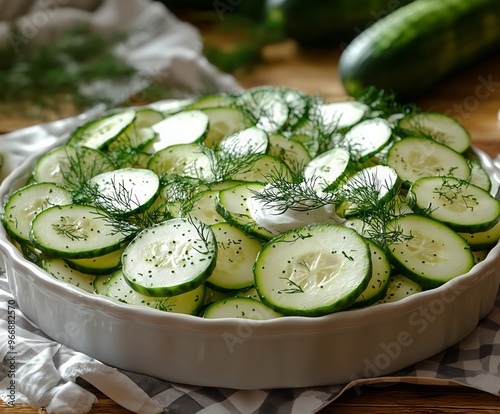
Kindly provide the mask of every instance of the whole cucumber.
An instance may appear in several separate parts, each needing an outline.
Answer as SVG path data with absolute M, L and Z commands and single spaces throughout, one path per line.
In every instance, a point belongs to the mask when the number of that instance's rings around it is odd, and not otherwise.
M 272 4 L 276 8 L 281 9 L 285 34 L 290 38 L 305 46 L 325 46 L 330 47 L 334 44 L 342 47 L 359 34 L 367 27 L 401 7 L 414 0 L 268 0 L 268 4 Z
M 400 100 L 410 100 L 416 97 L 450 74 L 476 61 L 495 50 L 500 50 L 500 0 L 417 0 L 395 11 L 368 28 L 351 42 L 341 55 L 339 63 L 339 75 L 347 93 L 352 96 L 357 96 L 367 87 L 372 86 L 394 92 Z

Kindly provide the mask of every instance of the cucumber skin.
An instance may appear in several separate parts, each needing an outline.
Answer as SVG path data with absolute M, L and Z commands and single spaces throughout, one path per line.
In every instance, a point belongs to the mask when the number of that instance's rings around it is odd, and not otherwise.
M 386 15 L 415 0 L 327 0 L 281 0 L 280 5 L 275 7 L 281 9 L 283 24 L 286 35 L 304 46 L 326 46 L 331 47 L 333 42 L 337 43 L 350 41 L 367 27 Z
M 366 88 L 372 86 L 394 92 L 400 100 L 406 101 L 412 99 L 454 72 L 477 61 L 500 46 L 500 2 L 496 0 L 418 0 L 395 11 L 367 29 L 353 40 L 341 55 L 339 62 L 339 75 L 347 93 L 352 96 L 357 96 Z

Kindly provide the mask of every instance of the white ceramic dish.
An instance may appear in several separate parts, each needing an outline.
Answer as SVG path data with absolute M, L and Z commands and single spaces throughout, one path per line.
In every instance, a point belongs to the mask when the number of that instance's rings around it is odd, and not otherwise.
M 500 246 L 495 247 L 484 261 L 465 274 L 436 289 L 418 294 L 397 302 L 364 309 L 341 312 L 317 318 L 289 317 L 260 322 L 237 319 L 207 320 L 186 315 L 165 313 L 148 308 L 125 305 L 105 297 L 88 294 L 78 288 L 58 282 L 35 265 L 25 260 L 8 239 L 4 229 L 0 226 L 0 255 L 3 259 L 10 287 L 20 309 L 49 336 L 60 342 L 112 366 L 174 382 L 198 385 L 248 389 L 299 387 L 346 383 L 362 377 L 386 375 L 436 354 L 464 338 L 493 307 L 500 282 Z M 22 185 L 29 174 L 36 153 L 6 178 L 0 187 L 0 204 L 13 191 Z M 495 190 L 500 182 L 498 171 L 486 155 L 478 151 L 484 166 L 493 178 Z

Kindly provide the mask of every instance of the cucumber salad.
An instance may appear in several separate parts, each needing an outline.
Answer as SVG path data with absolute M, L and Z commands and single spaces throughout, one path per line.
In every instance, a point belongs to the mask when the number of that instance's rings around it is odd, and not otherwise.
M 383 91 L 369 90 L 357 100 L 329 103 L 294 89 L 279 87 L 259 87 L 237 94 L 219 93 L 171 105 L 117 110 L 77 127 L 62 146 L 54 147 L 35 161 L 29 181 L 6 200 L 0 218 L 11 239 L 26 258 L 57 279 L 98 295 L 104 295 L 127 304 L 208 318 L 272 319 L 291 315 L 313 317 L 397 300 L 440 285 L 467 272 L 487 255 L 500 238 L 500 202 L 494 197 L 492 182 L 471 146 L 470 134 L 454 119 L 442 113 L 424 112 L 412 105 L 402 105 Z

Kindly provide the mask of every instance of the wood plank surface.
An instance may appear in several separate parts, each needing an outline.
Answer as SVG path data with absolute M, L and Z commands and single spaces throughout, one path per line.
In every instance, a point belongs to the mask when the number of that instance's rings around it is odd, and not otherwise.
M 461 121 L 471 134 L 474 145 L 492 156 L 496 156 L 500 151 L 500 131 L 498 117 L 500 106 L 500 56 L 493 56 L 451 77 L 416 101 L 422 109 L 439 111 L 451 114 Z M 478 413 L 500 413 L 500 397 L 469 388 L 454 386 L 435 386 L 412 384 L 398 384 L 389 386 L 367 386 L 357 390 L 349 390 L 322 410 L 320 414 L 354 414 L 365 413 L 378 414 L 437 413 L 441 414 Z M 263 53 L 263 60 L 250 70 L 235 75 L 242 85 L 246 87 L 270 84 L 288 86 L 298 88 L 306 92 L 319 94 L 329 101 L 337 101 L 347 98 L 338 79 L 336 67 L 339 52 L 334 50 L 310 51 L 301 50 L 291 40 L 266 47 Z M 95 389 L 99 401 L 93 408 L 90 414 L 117 414 L 130 413 Z M 27 406 L 18 405 L 13 409 L 7 409 L 5 404 L 0 404 L 0 412 L 26 414 L 40 413 L 44 411 Z M 0 119 L 0 130 L 8 130 L 10 125 Z

